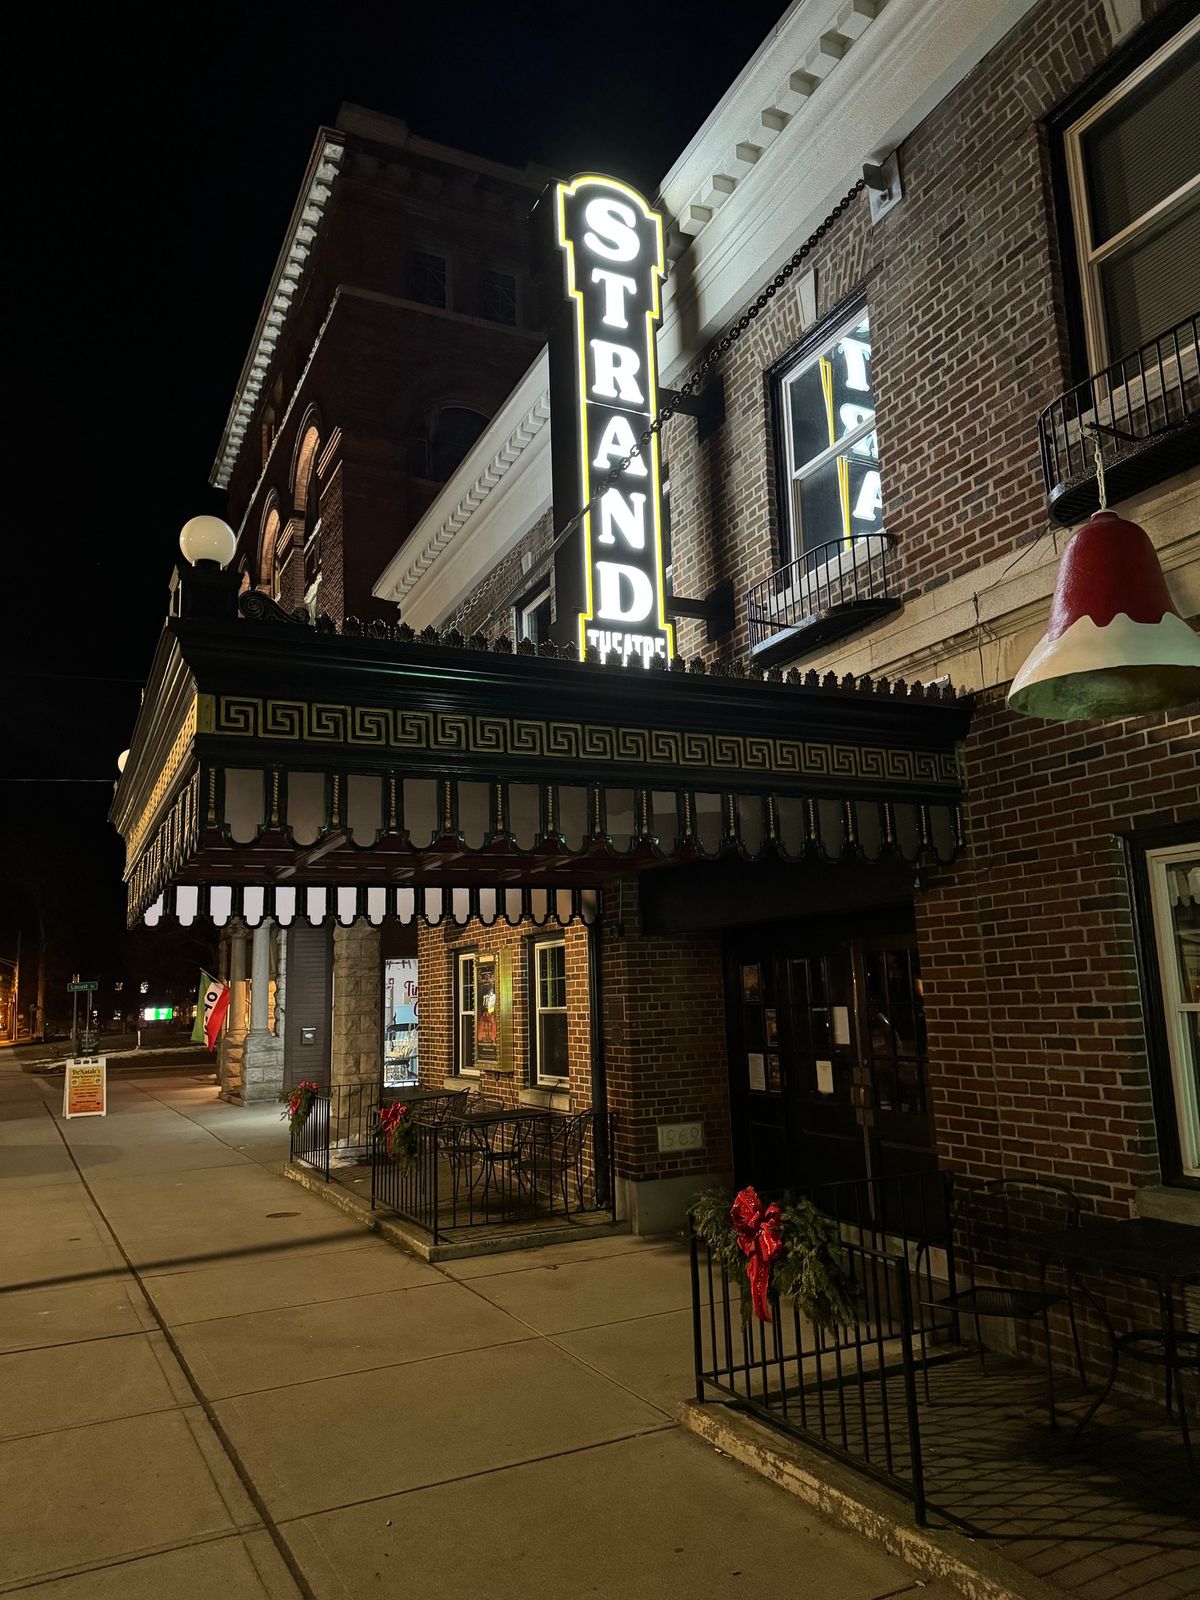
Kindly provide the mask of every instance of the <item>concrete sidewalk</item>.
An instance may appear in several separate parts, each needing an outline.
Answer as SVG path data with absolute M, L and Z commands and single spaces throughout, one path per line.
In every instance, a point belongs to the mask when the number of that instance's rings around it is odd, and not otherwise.
M 62 1080 L 35 1080 L 0 1061 L 0 1592 L 89 1600 L 400 1596 L 633 1600 L 677 1594 L 707 1600 L 755 1594 L 833 1600 L 948 1596 L 896 1559 L 836 1528 L 678 1427 L 674 1409 L 691 1389 L 688 1266 L 679 1245 L 613 1238 L 432 1266 L 395 1250 L 280 1176 L 288 1141 L 275 1107 L 244 1110 L 217 1103 L 211 1081 L 185 1071 L 110 1083 L 110 1116 L 63 1123 L 57 1113 Z

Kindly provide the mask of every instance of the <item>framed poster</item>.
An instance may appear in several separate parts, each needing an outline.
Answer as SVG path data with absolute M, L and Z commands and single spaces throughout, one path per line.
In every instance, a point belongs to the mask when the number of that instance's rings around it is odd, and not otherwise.
M 777 1010 L 773 1008 L 768 1008 L 764 1010 L 765 1024 L 765 1034 L 767 1047 L 777 1047 L 779 1042 L 778 1015 Z
M 499 1061 L 499 995 L 496 954 L 478 955 L 476 962 L 475 1060 L 477 1064 L 496 1065 Z
M 750 1053 L 747 1058 L 748 1068 L 749 1087 L 752 1092 L 766 1092 L 766 1081 L 764 1057 L 762 1053 Z
M 761 1004 L 762 994 L 761 971 L 758 963 L 742 964 L 741 970 L 743 1001 L 748 1004 Z
M 767 1055 L 766 1074 L 768 1091 L 777 1094 L 782 1093 L 781 1066 L 779 1054 L 772 1053 Z
M 416 1085 L 419 1075 L 419 1015 L 418 964 L 415 959 L 387 959 L 384 970 L 384 1022 L 383 1087 L 404 1087 Z

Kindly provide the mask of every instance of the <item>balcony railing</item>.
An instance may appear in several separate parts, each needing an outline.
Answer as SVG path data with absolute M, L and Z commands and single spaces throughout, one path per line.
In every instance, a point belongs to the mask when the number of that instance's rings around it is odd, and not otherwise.
M 1065 527 L 1081 521 L 1099 507 L 1095 457 L 1098 445 L 1104 462 L 1108 500 L 1113 503 L 1161 482 L 1194 463 L 1200 454 L 1200 373 L 1197 356 L 1198 316 L 1193 316 L 1065 392 L 1039 418 L 1040 454 L 1051 516 Z
M 900 602 L 892 592 L 890 541 L 886 535 L 874 534 L 857 539 L 829 541 L 776 571 L 747 591 L 746 604 L 751 655 L 759 666 L 770 666 L 785 660 L 801 658 L 837 638 L 850 634 L 900 609 Z

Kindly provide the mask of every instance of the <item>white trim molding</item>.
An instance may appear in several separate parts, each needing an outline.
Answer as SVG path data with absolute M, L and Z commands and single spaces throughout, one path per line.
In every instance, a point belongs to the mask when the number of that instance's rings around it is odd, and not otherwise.
M 284 240 L 238 383 L 209 480 L 217 488 L 226 488 L 254 418 L 277 345 L 318 234 L 344 155 L 344 134 L 325 128 L 320 131 Z
M 375 597 L 400 603 L 404 620 L 419 629 L 439 622 L 452 613 L 490 567 L 511 550 L 551 505 L 548 369 L 544 348 L 489 426 L 372 587 Z

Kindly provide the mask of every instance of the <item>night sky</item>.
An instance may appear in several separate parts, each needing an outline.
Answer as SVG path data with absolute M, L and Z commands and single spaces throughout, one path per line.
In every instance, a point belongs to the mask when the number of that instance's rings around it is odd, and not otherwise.
M 604 6 L 555 3 L 257 5 L 36 11 L 54 33 L 27 41 L 21 67 L 30 99 L 10 129 L 11 171 L 23 210 L 15 231 L 18 289 L 8 303 L 17 427 L 10 426 L 0 707 L 0 955 L 12 956 L 18 922 L 34 940 L 30 884 L 41 886 L 56 968 L 112 969 L 124 924 L 120 845 L 106 819 L 117 755 L 128 743 L 162 618 L 181 524 L 200 510 L 224 513 L 224 498 L 206 483 L 229 403 L 318 125 L 333 122 L 341 101 L 353 101 L 404 119 L 415 133 L 504 162 L 534 161 L 564 175 L 591 165 L 629 179 L 650 193 L 782 12 L 785 0 L 613 0 Z

